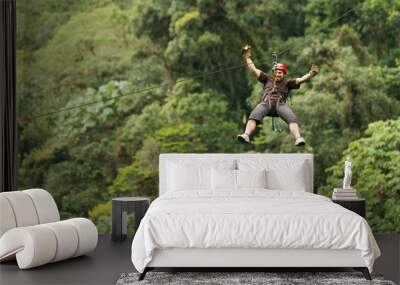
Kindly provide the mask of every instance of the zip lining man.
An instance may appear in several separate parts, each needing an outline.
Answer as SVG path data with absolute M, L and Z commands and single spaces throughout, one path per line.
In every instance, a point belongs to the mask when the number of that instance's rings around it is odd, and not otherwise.
M 238 140 L 245 143 L 250 143 L 250 136 L 256 128 L 257 124 L 261 123 L 265 116 L 277 117 L 278 116 L 284 120 L 288 125 L 291 132 L 295 138 L 295 146 L 301 146 L 305 144 L 305 140 L 301 136 L 297 118 L 291 108 L 286 103 L 290 90 L 295 89 L 299 89 L 300 85 L 318 73 L 318 66 L 312 65 L 310 72 L 303 76 L 292 80 L 286 80 L 285 77 L 287 69 L 285 64 L 280 63 L 276 63 L 273 68 L 274 76 L 269 75 L 256 68 L 251 58 L 251 47 L 247 45 L 242 49 L 242 52 L 248 67 L 251 71 L 263 85 L 262 100 L 253 110 L 250 115 L 244 133 L 237 136 Z

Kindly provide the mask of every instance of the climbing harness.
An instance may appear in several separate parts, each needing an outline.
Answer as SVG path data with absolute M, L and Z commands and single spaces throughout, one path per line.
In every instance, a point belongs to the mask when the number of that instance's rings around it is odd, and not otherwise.
M 275 70 L 278 64 L 278 54 L 277 52 L 273 52 L 272 54 L 273 60 L 272 71 L 273 69 L 273 87 L 272 92 L 275 93 L 276 91 L 276 75 Z M 275 117 L 272 117 L 272 129 L 274 132 L 281 133 L 283 130 L 283 128 L 279 121 L 279 118 Z M 274 105 L 275 103 L 275 108 L 277 107 L 276 104 L 279 104 L 281 100 L 281 98 L 275 98 L 278 100 L 275 100 Z M 268 96 L 269 105 L 272 106 L 271 103 L 271 96 L 272 95 Z

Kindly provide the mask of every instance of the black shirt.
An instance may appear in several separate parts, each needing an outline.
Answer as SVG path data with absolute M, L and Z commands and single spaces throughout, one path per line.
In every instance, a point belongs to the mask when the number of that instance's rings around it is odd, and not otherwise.
M 259 78 L 258 76 L 258 81 L 259 81 L 264 84 L 263 85 L 263 89 L 262 100 L 263 102 L 268 101 L 271 96 L 271 95 L 280 96 L 282 101 L 286 102 L 290 90 L 294 89 L 298 89 L 300 88 L 300 84 L 296 84 L 296 80 L 288 80 L 284 79 L 279 82 L 276 82 L 276 89 L 274 92 L 273 85 L 273 77 L 263 72 L 261 72 Z

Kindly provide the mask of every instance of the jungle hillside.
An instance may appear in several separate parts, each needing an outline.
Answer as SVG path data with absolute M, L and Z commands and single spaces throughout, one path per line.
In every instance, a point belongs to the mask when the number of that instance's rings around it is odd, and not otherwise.
M 111 198 L 121 196 L 139 196 L 158 197 L 158 157 L 160 153 L 241 153 L 245 152 L 276 153 L 314 153 L 315 192 L 330 196 L 333 188 L 341 186 L 345 158 L 350 157 L 353 163 L 353 185 L 359 197 L 367 198 L 367 219 L 374 232 L 387 233 L 400 231 L 400 0 L 79 0 L 17 0 L 17 93 L 18 115 L 18 189 L 43 188 L 53 195 L 63 218 L 82 216 L 92 218 L 101 234 L 111 232 Z M 270 74 L 274 52 L 279 52 L 279 60 L 288 66 L 288 79 L 300 77 L 308 72 L 312 64 L 319 65 L 319 74 L 291 93 L 290 105 L 300 121 L 301 134 L 308 141 L 304 148 L 297 148 L 286 124 L 280 120 L 283 132 L 272 132 L 270 116 L 258 126 L 251 146 L 238 143 L 235 136 L 242 132 L 250 112 L 261 100 L 262 86 L 246 67 L 240 51 L 245 44 L 251 45 L 253 61 L 258 68 Z

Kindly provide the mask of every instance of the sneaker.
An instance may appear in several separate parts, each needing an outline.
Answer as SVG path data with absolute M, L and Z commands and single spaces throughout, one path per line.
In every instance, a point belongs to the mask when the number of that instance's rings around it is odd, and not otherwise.
M 297 137 L 295 141 L 295 145 L 297 146 L 301 146 L 305 145 L 305 141 L 304 138 L 300 137 Z
M 250 138 L 248 134 L 244 133 L 239 135 L 238 134 L 237 138 L 240 142 L 247 143 L 251 143 L 250 140 Z

